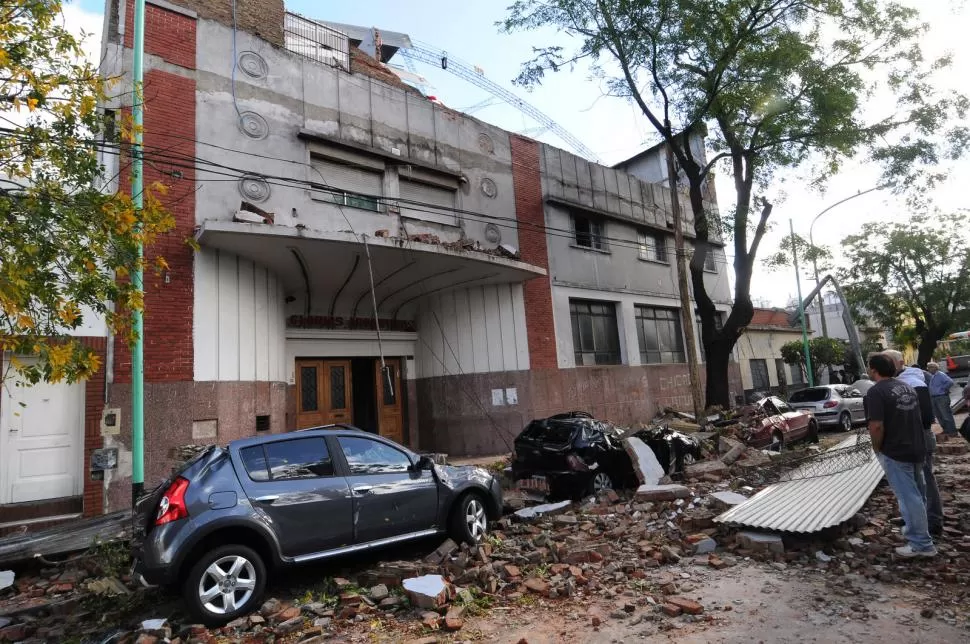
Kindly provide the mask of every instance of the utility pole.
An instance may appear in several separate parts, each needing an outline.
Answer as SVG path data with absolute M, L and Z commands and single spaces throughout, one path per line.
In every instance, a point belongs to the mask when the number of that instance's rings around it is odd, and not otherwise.
M 698 367 L 699 363 L 694 325 L 694 312 L 690 296 L 684 238 L 679 200 L 679 192 L 674 164 L 672 147 L 668 144 L 666 151 L 667 168 L 674 222 L 674 231 L 676 264 L 678 280 L 682 323 L 684 330 L 687 353 L 688 369 L 696 423 L 702 427 L 705 423 L 704 404 Z M 669 120 L 665 125 L 670 132 Z
M 134 0 L 133 74 L 133 99 L 132 112 L 134 125 L 133 130 L 131 176 L 133 201 L 136 220 L 136 233 L 140 233 L 143 207 L 143 133 L 144 111 L 143 65 L 145 0 Z M 144 368 L 143 310 L 134 310 L 132 314 L 133 330 L 136 336 L 132 354 L 132 496 L 133 506 L 143 492 L 144 480 Z M 137 264 L 132 272 L 132 283 L 136 291 L 143 293 L 143 244 L 138 241 Z
M 803 347 L 806 364 L 806 368 L 809 386 L 815 387 L 814 378 L 810 355 L 810 348 L 808 339 L 806 322 L 800 286 L 800 277 L 798 268 L 797 251 L 797 246 L 794 242 L 795 239 L 794 234 L 793 219 L 790 219 L 790 227 L 792 239 L 792 243 L 793 261 L 795 270 L 798 300 L 799 314 L 801 325 Z

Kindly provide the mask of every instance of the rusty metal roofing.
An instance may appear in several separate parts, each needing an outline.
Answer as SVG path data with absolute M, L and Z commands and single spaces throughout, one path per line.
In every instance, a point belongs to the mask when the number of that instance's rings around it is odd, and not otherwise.
M 715 518 L 717 522 L 776 531 L 811 533 L 839 524 L 849 519 L 860 510 L 883 476 L 882 468 L 874 455 L 863 464 L 834 474 L 809 478 L 798 478 L 798 472 L 793 473 L 792 480 L 769 486 L 751 498 Z M 831 449 L 833 450 L 849 448 L 856 444 L 856 437 L 852 436 Z

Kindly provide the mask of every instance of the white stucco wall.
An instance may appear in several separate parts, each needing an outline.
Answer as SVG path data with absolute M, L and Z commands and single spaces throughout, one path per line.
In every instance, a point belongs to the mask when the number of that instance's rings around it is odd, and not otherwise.
M 782 358 L 781 347 L 791 341 L 801 339 L 800 330 L 761 329 L 749 327 L 737 342 L 736 349 L 740 362 L 742 381 L 745 390 L 753 388 L 753 380 L 751 371 L 750 360 L 755 359 L 766 359 L 770 387 L 775 387 L 779 386 L 775 364 L 775 360 Z M 785 365 L 787 384 L 792 384 L 790 365 Z
M 467 288 L 435 296 L 421 302 L 416 319 L 419 338 L 415 349 L 416 373 L 418 378 L 463 374 L 525 370 L 530 367 L 522 284 L 506 284 Z
M 203 248 L 195 257 L 194 324 L 194 377 L 196 381 L 280 381 L 285 379 L 285 357 L 284 294 L 277 278 L 271 271 L 247 259 L 223 252 Z

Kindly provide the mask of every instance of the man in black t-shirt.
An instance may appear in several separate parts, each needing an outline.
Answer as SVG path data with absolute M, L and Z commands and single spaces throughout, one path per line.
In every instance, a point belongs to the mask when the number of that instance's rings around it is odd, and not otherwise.
M 921 490 L 922 466 L 926 452 L 919 401 L 915 390 L 906 383 L 895 378 L 896 367 L 887 355 L 877 354 L 869 358 L 869 375 L 876 382 L 865 395 L 865 404 L 872 445 L 898 502 L 901 514 L 905 522 L 903 533 L 909 544 L 895 549 L 898 556 L 906 557 L 933 557 L 937 552 L 928 530 L 927 513 Z

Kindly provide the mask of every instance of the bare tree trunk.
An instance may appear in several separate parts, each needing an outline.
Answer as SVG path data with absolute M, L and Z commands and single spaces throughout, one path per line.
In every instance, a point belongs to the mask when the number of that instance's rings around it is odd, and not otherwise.
M 917 348 L 917 362 L 921 368 L 925 368 L 927 363 L 931 360 L 939 341 L 944 337 L 945 333 L 936 328 L 931 328 L 926 330 L 921 334 L 919 344 Z

